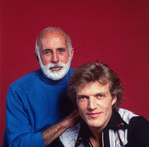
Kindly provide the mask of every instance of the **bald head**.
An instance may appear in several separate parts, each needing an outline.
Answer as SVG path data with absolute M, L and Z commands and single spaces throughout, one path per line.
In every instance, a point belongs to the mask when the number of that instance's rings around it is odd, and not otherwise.
M 40 48 L 41 48 L 43 44 L 48 36 L 57 37 L 59 37 L 60 36 L 65 38 L 65 44 L 68 45 L 69 51 L 70 53 L 72 49 L 72 47 L 70 38 L 62 29 L 55 27 L 49 27 L 45 29 L 44 29 L 37 38 L 36 41 L 36 46 L 35 50 L 37 54 L 38 53 Z

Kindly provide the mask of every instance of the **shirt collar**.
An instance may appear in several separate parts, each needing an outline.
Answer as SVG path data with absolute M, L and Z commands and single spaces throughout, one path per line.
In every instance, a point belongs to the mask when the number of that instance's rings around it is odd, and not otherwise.
M 121 129 L 125 129 L 128 128 L 128 124 L 123 120 L 118 112 L 115 112 L 114 114 L 113 112 L 110 120 L 107 126 L 105 127 L 109 129 L 117 130 L 121 128 Z

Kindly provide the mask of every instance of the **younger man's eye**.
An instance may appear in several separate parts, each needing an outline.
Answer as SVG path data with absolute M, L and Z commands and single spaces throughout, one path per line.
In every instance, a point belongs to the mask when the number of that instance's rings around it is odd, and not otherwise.
M 80 99 L 86 99 L 86 97 L 80 97 Z
M 102 98 L 106 96 L 102 94 L 100 94 L 99 93 L 98 98 Z
M 80 100 L 84 100 L 88 98 L 85 96 L 78 96 L 79 101 Z

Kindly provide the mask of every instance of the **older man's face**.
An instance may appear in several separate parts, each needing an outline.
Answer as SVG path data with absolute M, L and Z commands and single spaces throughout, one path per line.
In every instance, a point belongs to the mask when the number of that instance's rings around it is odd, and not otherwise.
M 68 42 L 66 36 L 65 36 L 61 34 L 52 33 L 51 35 L 50 33 L 48 34 L 42 39 L 41 40 L 41 44 L 42 46 L 40 48 L 40 54 L 41 60 L 44 66 L 48 64 L 49 63 L 58 63 L 58 62 L 66 64 L 68 61 L 69 53 L 69 49 Z M 51 70 L 59 70 L 62 68 L 60 67 L 58 68 L 51 68 Z
M 73 55 L 73 50 L 69 51 L 68 39 L 67 39 L 66 35 L 62 33 L 53 32 L 51 33 L 47 33 L 42 39 L 41 37 L 41 41 L 39 53 L 39 59 L 40 65 L 43 71 L 47 77 L 53 79 L 53 80 L 57 80 L 61 79 L 65 76 L 69 69 L 70 65 Z

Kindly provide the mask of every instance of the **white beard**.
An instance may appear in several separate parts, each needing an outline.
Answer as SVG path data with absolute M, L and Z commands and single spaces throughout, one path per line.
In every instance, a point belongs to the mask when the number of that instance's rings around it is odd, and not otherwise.
M 55 80 L 59 80 L 63 78 L 68 72 L 70 68 L 71 60 L 71 55 L 69 55 L 68 62 L 66 64 L 62 63 L 50 63 L 45 66 L 43 65 L 39 54 L 38 55 L 39 59 L 39 63 L 41 68 L 43 72 L 46 76 L 47 77 L 50 79 Z M 62 67 L 62 68 L 61 70 L 53 71 L 49 68 L 53 68 L 51 67 Z

